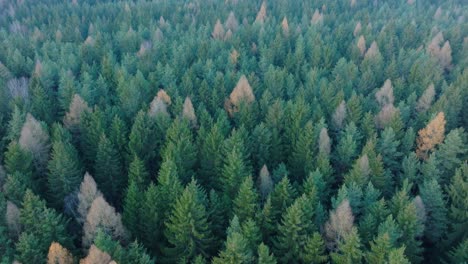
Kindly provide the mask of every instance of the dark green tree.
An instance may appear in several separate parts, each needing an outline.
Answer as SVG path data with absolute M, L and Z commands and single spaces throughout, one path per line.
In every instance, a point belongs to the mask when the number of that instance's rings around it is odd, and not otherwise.
M 187 262 L 193 260 L 199 254 L 208 257 L 208 253 L 212 237 L 205 205 L 206 201 L 205 195 L 194 179 L 187 186 L 176 202 L 171 214 L 166 224 L 167 229 L 165 234 L 170 244 L 170 246 L 164 250 L 166 256 L 169 262 L 180 261 Z

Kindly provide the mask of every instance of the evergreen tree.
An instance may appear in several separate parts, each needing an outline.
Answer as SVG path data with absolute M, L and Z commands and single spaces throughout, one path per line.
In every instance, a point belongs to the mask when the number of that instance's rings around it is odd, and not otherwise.
M 226 195 L 232 200 L 233 200 L 238 191 L 239 187 L 244 180 L 248 175 L 247 169 L 242 158 L 241 153 L 238 148 L 233 148 L 228 154 L 225 160 L 224 165 L 222 171 L 222 178 L 223 190 Z
M 420 193 L 425 209 L 427 215 L 425 225 L 425 237 L 432 243 L 437 244 L 441 240 L 447 229 L 447 210 L 444 197 L 442 190 L 440 186 L 435 179 L 430 180 L 425 180 L 420 189 Z
M 279 233 L 275 242 L 276 256 L 277 254 L 282 262 L 291 263 L 301 262 L 301 256 L 304 251 L 304 247 L 307 241 L 309 232 L 314 229 L 313 223 L 311 221 L 313 214 L 310 201 L 305 194 L 296 200 L 285 212 L 282 219 L 281 224 L 278 228 Z
M 456 168 L 459 167 L 462 161 L 467 159 L 467 155 L 468 151 L 464 138 L 466 138 L 466 134 L 463 129 L 454 129 L 448 133 L 443 143 L 439 147 L 436 153 L 437 160 L 439 161 L 442 178 L 442 183 L 447 184 L 449 179 L 454 173 Z
M 253 219 L 257 210 L 258 199 L 258 195 L 255 189 L 254 189 L 252 177 L 248 176 L 250 177 L 246 177 L 240 186 L 236 199 L 233 201 L 234 205 L 234 214 L 238 216 L 241 223 L 249 219 Z
M 468 237 L 468 229 L 466 229 L 468 222 L 468 176 L 468 164 L 464 163 L 460 168 L 456 170 L 455 175 L 451 178 L 451 183 L 448 187 L 448 191 L 450 203 L 449 213 L 448 214 L 450 221 L 450 227 L 448 235 L 448 240 L 451 245 L 454 245 L 463 241 Z
M 16 245 L 17 253 L 17 259 L 25 263 L 41 263 L 45 262 L 49 246 L 52 242 L 56 241 L 68 248 L 72 248 L 71 240 L 69 235 L 66 231 L 66 226 L 67 222 L 62 216 L 52 209 L 46 207 L 45 202 L 28 190 L 25 195 L 20 213 L 20 222 L 24 229 Z
M 223 162 L 222 152 L 223 136 L 218 124 L 214 124 L 208 134 L 203 140 L 200 150 L 199 156 L 200 163 L 199 178 L 202 185 L 207 187 L 207 189 L 214 188 L 217 190 L 220 190 L 222 185 L 219 178 Z
M 360 263 L 363 256 L 363 253 L 360 248 L 361 247 L 360 243 L 360 239 L 357 232 L 357 228 L 353 228 L 350 233 L 345 236 L 342 241 L 338 242 L 337 251 L 332 253 L 331 254 L 332 263 L 338 263 L 336 264 L 345 263 Z
M 326 254 L 326 250 L 324 242 L 322 238 L 318 232 L 314 232 L 308 239 L 301 257 L 304 263 L 326 263 L 328 258 Z
M 272 253 L 271 255 L 270 252 L 269 248 L 265 244 L 261 243 L 258 248 L 258 263 L 261 264 L 276 264 L 277 262 L 275 257 Z
M 61 207 L 64 205 L 65 199 L 69 194 L 77 190 L 80 183 L 81 183 L 83 172 L 79 160 L 77 151 L 71 143 L 66 141 L 54 141 L 52 148 L 52 152 L 51 159 L 48 164 L 48 168 L 49 172 L 47 181 L 48 183 L 49 194 L 52 202 L 56 207 Z
M 291 180 L 301 182 L 305 177 L 312 169 L 314 153 L 314 138 L 315 133 L 311 123 L 309 122 L 305 126 L 294 145 L 291 156 L 289 161 L 291 173 L 292 177 Z
M 166 137 L 166 144 L 162 152 L 162 157 L 166 158 L 170 157 L 176 164 L 179 175 L 180 180 L 184 183 L 188 183 L 193 173 L 193 169 L 196 161 L 196 149 L 193 143 L 193 136 L 190 130 L 189 123 L 184 119 L 176 119 L 170 127 L 167 132 Z
M 192 260 L 199 254 L 208 257 L 208 252 L 212 237 L 211 231 L 209 228 L 205 203 L 205 195 L 195 181 L 191 181 L 187 186 L 176 202 L 171 214 L 166 225 L 167 229 L 166 236 L 171 246 L 165 249 L 165 254 L 169 262 L 178 261 L 188 262 Z
M 111 201 L 116 204 L 119 204 L 123 184 L 126 182 L 124 175 L 122 172 L 122 165 L 117 152 L 114 146 L 111 141 L 107 138 L 105 134 L 102 134 L 99 142 L 97 146 L 96 160 L 94 168 L 95 174 L 95 179 L 104 195 Z

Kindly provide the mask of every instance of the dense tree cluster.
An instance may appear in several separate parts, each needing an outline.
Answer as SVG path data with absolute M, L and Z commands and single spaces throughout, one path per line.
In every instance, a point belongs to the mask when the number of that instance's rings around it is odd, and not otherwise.
M 0 263 L 108 264 L 115 263 L 262 263 L 464 263 L 468 261 L 468 60 L 468 8 L 463 0 L 387 0 L 325 0 L 303 1 L 199 0 L 107 1 L 85 0 L 0 0 L 0 133 Z

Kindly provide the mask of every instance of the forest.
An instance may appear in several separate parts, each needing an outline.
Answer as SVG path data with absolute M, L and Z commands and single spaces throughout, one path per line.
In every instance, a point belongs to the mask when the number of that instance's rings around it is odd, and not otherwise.
M 221 264 L 334 263 L 343 264 L 468 263 L 468 2 L 459 0 L 0 0 L 0 211 L 0 264 L 143 264 L 170 263 Z

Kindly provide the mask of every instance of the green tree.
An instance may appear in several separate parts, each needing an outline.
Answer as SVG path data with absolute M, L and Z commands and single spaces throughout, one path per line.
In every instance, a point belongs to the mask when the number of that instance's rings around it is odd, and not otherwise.
M 170 246 L 164 250 L 169 262 L 180 261 L 187 262 L 192 260 L 199 254 L 208 257 L 208 253 L 212 237 L 208 222 L 206 209 L 205 205 L 206 201 L 205 195 L 196 182 L 193 179 L 187 186 L 176 202 L 171 214 L 166 224 L 167 229 L 165 234 L 170 244 Z
M 107 138 L 105 134 L 102 134 L 99 142 L 97 146 L 96 160 L 94 165 L 95 177 L 96 181 L 100 187 L 100 189 L 108 200 L 112 201 L 112 203 L 119 204 L 120 198 L 122 195 L 122 187 L 126 181 L 123 173 L 122 172 L 122 165 L 119 156 L 115 147 L 111 141 Z
M 304 247 L 304 250 L 301 257 L 304 263 L 323 263 L 327 262 L 328 258 L 326 254 L 326 250 L 325 245 L 323 239 L 318 232 L 314 232 L 308 239 Z
M 20 222 L 24 229 L 16 245 L 17 251 L 17 259 L 22 262 L 27 263 L 43 263 L 46 259 L 47 254 L 50 244 L 55 241 L 67 248 L 73 248 L 70 235 L 66 231 L 67 221 L 59 214 L 54 210 L 46 207 L 45 202 L 28 190 L 25 195 L 20 213 Z
M 226 156 L 222 171 L 222 176 L 221 174 L 222 179 L 223 189 L 224 193 L 229 197 L 231 201 L 234 200 L 240 186 L 244 180 L 248 175 L 247 169 L 242 158 L 241 153 L 238 148 L 233 148 Z
M 448 192 L 450 204 L 449 212 L 448 212 L 450 227 L 448 234 L 448 241 L 452 246 L 465 240 L 468 236 L 468 229 L 465 227 L 468 226 L 468 164 L 465 162 L 460 168 L 456 170 L 455 175 L 452 177 L 450 185 L 448 187 Z
M 208 189 L 213 188 L 220 191 L 222 185 L 221 184 L 219 177 L 223 163 L 222 150 L 223 140 L 224 140 L 222 132 L 219 127 L 218 124 L 214 124 L 211 128 L 207 135 L 204 139 L 199 152 L 200 168 L 198 175 L 199 175 L 200 183 Z
M 253 185 L 253 181 L 251 176 L 246 177 L 240 186 L 237 196 L 233 202 L 234 204 L 234 214 L 238 216 L 241 223 L 249 219 L 253 219 L 257 211 L 257 206 L 259 198 L 257 193 Z
M 425 209 L 426 213 L 425 232 L 425 236 L 431 243 L 437 244 L 443 237 L 445 233 L 446 235 L 448 221 L 447 216 L 447 210 L 443 192 L 442 193 L 442 189 L 435 179 L 430 180 L 425 180 L 420 189 L 420 193 Z
M 78 153 L 72 144 L 62 139 L 65 141 L 57 141 L 53 142 L 52 149 L 51 159 L 48 164 L 48 168 L 49 172 L 47 180 L 50 199 L 53 205 L 58 208 L 62 207 L 64 204 L 65 198 L 79 188 L 83 175 L 83 171 L 79 159 Z
M 441 145 L 439 145 L 436 155 L 438 161 L 440 165 L 439 167 L 441 172 L 442 179 L 441 184 L 448 184 L 450 177 L 455 173 L 455 169 L 459 167 L 463 160 L 467 160 L 468 149 L 466 146 L 466 140 L 465 142 L 466 135 L 465 131 L 461 128 L 459 129 L 455 129 L 449 132 Z
M 270 254 L 270 250 L 269 250 L 268 246 L 263 243 L 261 243 L 258 247 L 258 264 L 276 264 L 277 262 L 275 256 L 272 254 Z
M 293 143 L 292 153 L 289 160 L 290 168 L 292 177 L 291 180 L 301 182 L 312 169 L 311 167 L 314 163 L 314 151 L 315 133 L 311 122 L 308 122 L 302 130 L 296 142 Z
M 360 239 L 357 232 L 357 228 L 352 228 L 351 232 L 345 236 L 343 240 L 338 243 L 337 251 L 331 253 L 332 263 L 342 264 L 349 263 L 360 263 L 363 256 L 363 252 L 361 250 Z
M 193 174 L 193 170 L 196 160 L 197 150 L 196 152 L 196 147 L 193 142 L 193 137 L 188 120 L 177 118 L 172 124 L 169 128 L 166 135 L 165 146 L 161 154 L 163 159 L 170 157 L 176 164 L 179 175 L 181 182 L 185 183 L 189 182 L 191 177 Z
M 291 206 L 287 208 L 283 215 L 281 223 L 278 227 L 278 235 L 274 243 L 275 248 L 275 252 L 282 262 L 289 263 L 297 263 L 301 261 L 301 257 L 308 239 L 308 234 L 316 228 L 311 220 L 313 216 L 313 210 L 311 202 L 306 195 L 303 195 L 295 200 L 295 201 Z

